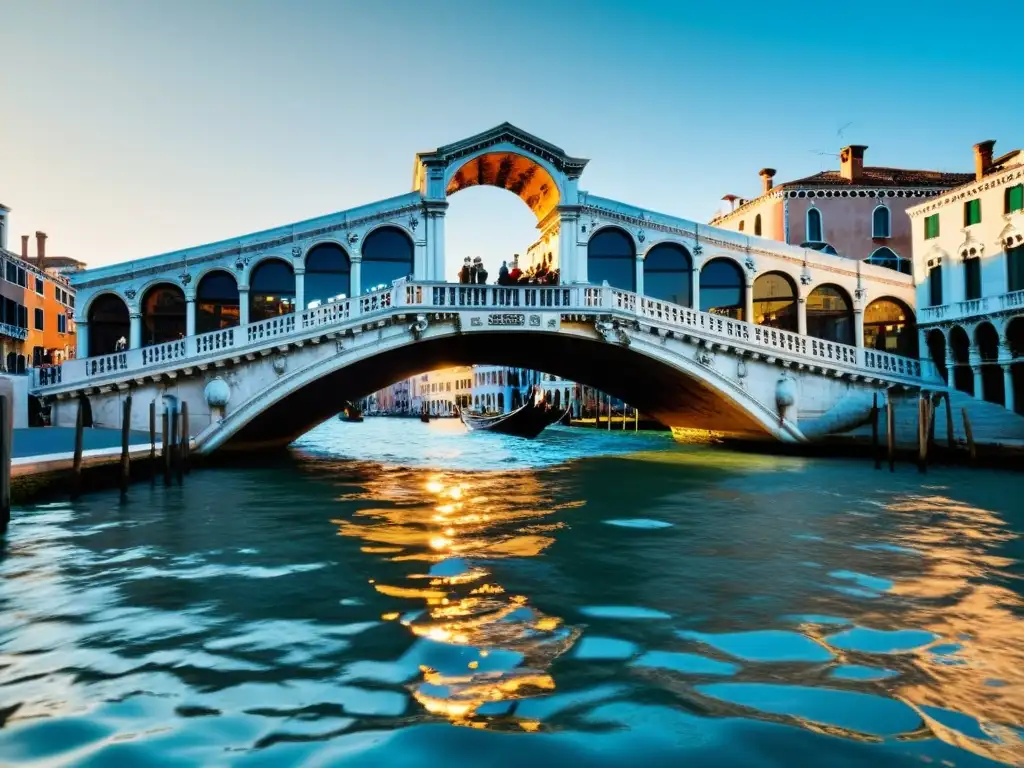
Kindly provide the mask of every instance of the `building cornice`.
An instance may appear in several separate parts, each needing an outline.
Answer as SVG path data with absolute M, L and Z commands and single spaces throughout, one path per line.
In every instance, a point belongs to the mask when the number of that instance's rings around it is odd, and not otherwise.
M 717 216 L 710 220 L 709 225 L 724 222 L 739 214 L 747 212 L 763 201 L 774 199 L 817 199 L 858 198 L 878 200 L 896 198 L 934 197 L 948 191 L 948 187 L 904 187 L 846 186 L 841 187 L 812 185 L 794 185 L 784 184 L 759 197 L 748 201 L 734 210 Z
M 40 269 L 36 266 L 22 258 L 20 255 L 6 249 L 0 249 L 0 255 L 9 259 L 26 269 L 27 272 L 59 285 L 73 293 L 75 289 L 66 278 L 58 278 Z
M 1004 186 L 1018 180 L 1024 180 L 1024 165 L 1007 171 L 987 176 L 980 180 L 949 190 L 938 199 L 907 209 L 907 213 L 912 219 L 938 210 L 948 204 L 963 200 L 988 190 Z

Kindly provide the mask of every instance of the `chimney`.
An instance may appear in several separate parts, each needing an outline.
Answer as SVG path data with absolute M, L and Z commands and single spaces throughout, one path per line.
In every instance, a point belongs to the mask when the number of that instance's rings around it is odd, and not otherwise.
M 730 194 L 726 194 L 728 195 L 723 196 L 722 200 L 727 201 L 730 205 L 730 211 L 735 210 L 736 206 L 737 196 Z
M 764 168 L 759 171 L 759 175 L 762 180 L 762 194 L 767 194 L 772 188 L 774 186 L 773 181 L 776 170 L 771 168 Z
M 45 262 L 46 258 L 45 247 L 47 236 L 44 232 L 38 231 L 36 233 L 37 249 L 37 254 L 36 267 L 42 271 L 45 271 Z
M 976 180 L 980 180 L 992 169 L 993 148 L 994 150 L 995 140 L 985 140 L 974 145 L 975 170 Z
M 854 182 L 858 181 L 862 178 L 863 168 L 864 153 L 867 148 L 865 145 L 851 145 L 841 149 L 840 156 L 841 165 L 840 174 L 844 179 Z
M 26 261 L 28 261 L 28 249 L 29 235 L 22 235 L 21 238 L 22 243 L 21 252 L 21 258 Z

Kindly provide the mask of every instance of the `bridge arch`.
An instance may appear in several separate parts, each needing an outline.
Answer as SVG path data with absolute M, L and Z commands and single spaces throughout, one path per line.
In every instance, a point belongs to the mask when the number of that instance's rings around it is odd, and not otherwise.
M 798 305 L 798 292 L 796 283 L 789 274 L 779 271 L 770 271 L 758 275 L 753 284 L 753 317 L 749 320 L 759 325 L 795 332 L 799 330 Z
M 83 309 L 88 329 L 88 345 L 87 354 L 91 356 L 102 355 L 114 352 L 118 341 L 122 337 L 127 341 L 130 335 L 130 315 L 128 303 L 121 294 L 111 291 L 103 291 L 93 295 Z
M 777 412 L 765 406 L 738 381 L 668 347 L 653 336 L 635 333 L 630 345 L 610 344 L 598 338 L 592 328 L 550 333 L 524 331 L 463 334 L 445 326 L 413 344 L 405 333 L 392 334 L 345 354 L 321 358 L 273 377 L 266 388 L 252 395 L 197 438 L 206 452 L 233 445 L 248 448 L 283 446 L 336 413 L 338 401 L 358 399 L 398 381 L 442 365 L 491 364 L 514 368 L 537 367 L 605 391 L 668 423 L 687 423 L 697 428 L 790 440 L 800 439 L 789 422 L 781 423 Z
M 589 282 L 600 286 L 605 280 L 613 287 L 629 291 L 636 291 L 636 270 L 637 244 L 632 234 L 622 227 L 614 225 L 604 225 L 592 231 L 587 243 L 587 266 Z
M 701 265 L 700 280 L 700 310 L 722 315 L 735 319 L 745 320 L 744 313 L 746 278 L 743 266 L 731 256 L 721 255 L 709 259 Z
M 915 315 L 912 309 L 902 300 L 891 296 L 882 296 L 873 300 L 866 306 L 863 319 L 864 327 L 864 342 L 865 348 L 889 352 L 916 359 L 919 352 L 919 342 Z
M 681 243 L 673 239 L 664 239 L 650 246 L 643 255 L 643 294 L 648 297 L 688 307 L 693 307 L 693 293 L 692 280 L 694 264 L 690 251 Z
M 856 332 L 854 325 L 854 307 L 850 295 L 842 286 L 832 283 L 824 283 L 816 286 L 807 296 L 806 305 L 808 335 L 824 340 L 850 345 L 855 344 Z
M 196 325 L 195 330 L 199 334 L 236 326 L 240 324 L 240 293 L 236 276 L 225 267 L 214 267 L 203 271 L 196 282 L 195 291 Z
M 250 322 L 256 322 L 289 313 L 294 311 L 296 296 L 295 272 L 291 260 L 277 255 L 269 255 L 253 264 L 248 274 L 248 297 Z
M 302 311 L 315 301 L 326 303 L 332 298 L 343 295 L 348 297 L 353 295 L 351 260 L 347 250 L 334 240 L 321 240 L 308 249 L 302 258 L 302 264 L 305 270 L 304 306 L 298 309 Z
M 566 198 L 566 187 L 564 176 L 550 162 L 521 147 L 505 146 L 499 143 L 491 147 L 484 147 L 449 165 L 445 170 L 445 193 L 446 197 L 473 186 L 484 185 L 505 189 L 517 195 L 531 210 L 540 222 Z
M 150 283 L 141 293 L 139 304 L 141 318 L 142 346 L 152 346 L 185 337 L 187 324 L 186 313 L 186 298 L 184 290 L 179 283 L 166 280 L 158 280 Z
M 371 228 L 364 236 L 361 245 L 361 283 L 358 288 L 361 294 L 371 291 L 380 286 L 390 287 L 393 281 L 413 274 L 415 262 L 415 240 L 405 228 L 390 222 L 383 222 Z

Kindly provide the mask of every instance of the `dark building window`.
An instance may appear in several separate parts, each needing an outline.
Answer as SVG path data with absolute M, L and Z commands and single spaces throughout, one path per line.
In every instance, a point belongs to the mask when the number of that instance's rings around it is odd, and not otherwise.
M 34 308 L 34 329 L 40 331 L 44 331 L 44 310 L 41 308 Z
M 806 220 L 807 222 L 807 240 L 813 242 L 820 242 L 824 240 L 823 235 L 822 218 L 820 210 L 814 207 L 808 209 Z
M 412 241 L 404 231 L 393 227 L 382 227 L 370 233 L 363 242 L 362 253 L 361 285 L 360 289 L 363 294 L 381 288 L 390 288 L 395 280 L 409 276 L 413 273 L 414 249 Z
M 743 315 L 744 297 L 744 278 L 739 266 L 731 260 L 718 258 L 707 262 L 701 270 L 700 285 L 700 310 L 729 317 L 740 320 L 745 319 Z
M 180 287 L 166 283 L 160 283 L 147 290 L 141 302 L 142 314 L 142 346 L 149 346 L 163 343 L 184 337 L 186 326 L 186 309 L 184 293 Z
M 981 298 L 982 293 L 981 276 L 981 262 L 980 258 L 971 258 L 964 261 L 965 281 L 965 299 L 969 300 Z
M 36 276 L 34 279 L 35 291 L 38 295 L 44 295 L 44 280 L 40 277 Z
M 930 306 L 940 306 L 943 302 L 942 275 L 942 264 L 937 264 L 930 267 L 928 275 L 929 283 Z
M 101 294 L 90 303 L 88 311 L 88 344 L 87 355 L 94 356 L 113 353 L 120 338 L 128 340 L 130 325 L 128 307 L 121 298 L 113 294 Z
M 256 322 L 293 312 L 295 304 L 295 279 L 291 265 L 277 259 L 268 259 L 258 264 L 250 275 L 250 322 Z
M 872 217 L 872 238 L 885 239 L 891 237 L 891 217 L 889 209 L 885 206 L 879 206 L 874 211 Z
M 1008 291 L 1012 292 L 1024 290 L 1024 245 L 1015 248 L 1011 248 L 1006 251 L 1008 274 Z
M 761 215 L 757 214 L 754 221 L 754 234 L 759 237 L 762 233 Z
M 240 307 L 239 292 L 235 276 L 223 270 L 214 270 L 204 275 L 197 286 L 196 293 L 196 333 L 200 334 L 236 326 L 240 324 Z
M 606 280 L 610 286 L 628 291 L 636 291 L 636 253 L 632 238 L 621 229 L 610 227 L 602 229 L 590 238 L 588 245 L 588 281 L 592 284 L 601 286 Z
M 910 260 L 901 258 L 893 251 L 887 247 L 882 247 L 873 252 L 865 262 L 873 265 L 885 267 L 908 275 L 912 273 L 912 266 Z
M 323 243 L 312 248 L 306 256 L 305 292 L 304 299 L 307 308 L 312 302 L 328 303 L 329 299 L 344 296 L 351 296 L 350 269 L 350 259 L 341 247 L 332 243 Z
M 649 297 L 687 307 L 691 306 L 691 286 L 692 262 L 688 251 L 680 245 L 669 243 L 664 243 L 655 246 L 648 251 L 643 263 L 644 281 L 644 294 Z

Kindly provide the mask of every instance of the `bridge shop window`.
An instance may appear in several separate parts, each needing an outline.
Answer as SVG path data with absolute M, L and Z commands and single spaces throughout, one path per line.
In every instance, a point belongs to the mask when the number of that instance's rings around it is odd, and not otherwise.
M 306 308 L 324 304 L 351 296 L 350 267 L 349 257 L 341 247 L 333 243 L 323 243 L 313 247 L 306 256 L 305 296 Z
M 700 310 L 740 320 L 744 319 L 743 314 L 745 283 L 741 268 L 733 260 L 718 258 L 707 262 L 701 270 L 700 285 Z
M 651 298 L 687 307 L 692 307 L 692 290 L 691 286 L 692 270 L 692 262 L 689 252 L 682 246 L 672 243 L 662 243 L 651 248 L 646 254 L 643 265 L 644 281 L 644 294 Z
M 394 281 L 412 275 L 414 270 L 414 247 L 412 241 L 404 231 L 394 227 L 382 227 L 375 230 L 364 240 L 362 250 L 361 292 L 365 293 L 381 288 L 390 288 Z
M 880 298 L 870 303 L 866 308 L 864 314 L 864 343 L 866 348 L 897 354 L 912 358 L 918 358 L 918 334 L 913 311 L 902 302 L 893 298 Z
M 236 326 L 240 324 L 240 310 L 239 291 L 235 277 L 224 270 L 214 270 L 203 276 L 196 288 L 196 333 L 205 333 Z
M 807 241 L 812 242 L 820 242 L 824 241 L 823 234 L 822 218 L 820 210 L 813 206 L 808 209 L 806 216 L 806 221 Z
M 257 322 L 293 312 L 295 307 L 295 277 L 291 265 L 278 259 L 269 259 L 258 264 L 250 275 L 250 322 Z
M 807 326 L 807 335 L 828 341 L 851 345 L 855 345 L 855 333 L 852 303 L 847 293 L 840 286 L 826 284 L 815 288 L 809 295 L 806 302 Z
M 87 317 L 87 355 L 94 356 L 115 353 L 118 340 L 123 338 L 127 341 L 130 335 L 130 324 L 128 307 L 120 297 L 106 292 L 96 297 L 89 306 Z
M 588 281 L 594 285 L 601 285 L 606 281 L 611 286 L 623 290 L 636 291 L 636 252 L 632 237 L 619 228 L 609 227 L 599 230 L 588 242 Z
M 144 295 L 141 303 L 142 313 L 142 346 L 149 346 L 175 340 L 184 337 L 186 329 L 186 305 L 184 293 L 179 286 L 162 283 L 149 288 Z
M 888 247 L 882 247 L 877 249 L 866 259 L 866 263 L 891 269 L 908 275 L 912 274 L 912 268 L 911 261 L 901 257 Z
M 755 280 L 753 288 L 753 320 L 756 324 L 794 332 L 798 332 L 797 292 L 795 284 L 787 275 L 777 272 L 769 272 L 760 276 Z

